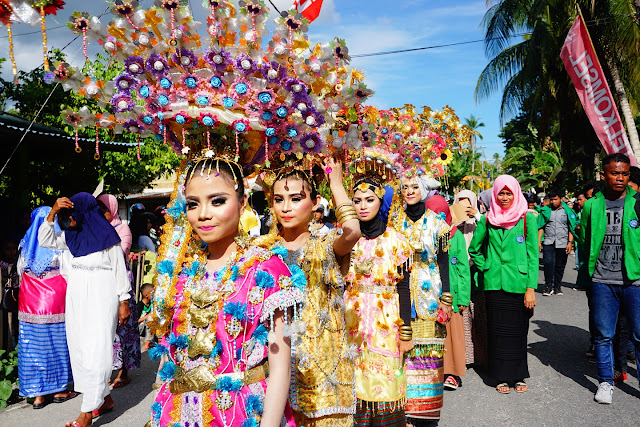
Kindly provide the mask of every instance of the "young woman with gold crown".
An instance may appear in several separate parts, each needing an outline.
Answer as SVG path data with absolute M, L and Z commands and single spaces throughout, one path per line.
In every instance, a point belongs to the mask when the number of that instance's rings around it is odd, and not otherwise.
M 345 294 L 347 338 L 350 345 L 355 345 L 358 352 L 355 371 L 357 405 L 355 419 L 355 426 L 406 426 L 404 407 L 406 392 L 406 381 L 403 369 L 403 357 L 412 347 L 411 337 L 403 333 L 402 329 L 411 323 L 409 285 L 410 275 L 407 262 L 413 253 L 408 241 L 392 227 L 386 225 L 380 214 L 380 210 L 385 192 L 383 182 L 393 180 L 395 156 L 382 145 L 351 153 L 351 168 L 356 174 L 353 186 L 353 204 L 359 219 L 362 236 L 352 250 Z
M 114 23 L 104 27 L 96 17 L 86 18 L 82 27 L 106 49 L 114 60 L 123 62 L 124 71 L 111 82 L 100 82 L 63 63 L 54 75 L 67 89 L 74 89 L 113 108 L 114 115 L 95 115 L 87 110 L 65 116 L 75 126 L 98 126 L 160 138 L 176 147 L 186 157 L 178 171 L 159 253 L 152 328 L 160 339 L 149 355 L 164 360 L 155 387 L 158 391 L 148 425 L 231 426 L 237 427 L 295 425 L 287 400 L 291 367 L 289 334 L 299 318 L 296 307 L 304 300 L 305 278 L 302 272 L 291 273 L 279 257 L 270 251 L 249 244 L 249 238 L 238 227 L 240 215 L 246 203 L 242 166 L 268 165 L 274 154 L 315 150 L 321 139 L 319 127 L 332 118 L 324 112 L 340 109 L 335 100 L 344 97 L 356 102 L 369 96 L 358 73 L 351 73 L 347 81 L 338 61 L 348 56 L 340 39 L 309 49 L 305 19 L 294 11 L 279 15 L 271 41 L 263 42 L 268 9 L 262 0 L 207 1 L 209 41 L 202 43 L 188 6 L 179 0 L 156 0 L 154 8 L 140 10 L 136 1 L 123 0 L 113 4 Z
M 441 154 L 446 147 L 444 140 L 429 129 L 432 119 L 441 131 L 451 134 L 457 131 L 426 112 L 417 116 L 412 106 L 407 106 L 402 110 L 383 112 L 382 116 L 387 119 L 378 130 L 378 134 L 396 134 L 412 127 L 414 131 L 399 150 L 401 154 L 396 165 L 400 172 L 402 202 L 396 198 L 390 214 L 390 221 L 409 241 L 413 251 L 410 287 L 411 299 L 411 326 L 405 329 L 413 338 L 414 347 L 407 357 L 405 369 L 408 384 L 405 410 L 410 425 L 419 426 L 430 420 L 439 420 L 443 399 L 443 360 L 446 331 L 445 325 L 452 315 L 452 296 L 450 292 L 449 269 L 450 261 L 448 255 L 450 226 L 443 217 L 426 208 L 425 201 L 429 198 L 440 198 L 446 206 L 446 201 L 439 195 L 432 196 L 432 191 L 439 187 L 439 183 L 433 179 L 440 169 Z

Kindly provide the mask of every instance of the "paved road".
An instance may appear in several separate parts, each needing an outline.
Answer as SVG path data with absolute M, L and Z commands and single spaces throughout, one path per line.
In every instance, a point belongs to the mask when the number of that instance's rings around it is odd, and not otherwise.
M 499 395 L 483 376 L 471 369 L 463 379 L 464 387 L 454 392 L 445 392 L 445 404 L 440 426 L 637 426 L 640 419 L 640 394 L 635 366 L 628 366 L 632 378 L 614 391 L 614 403 L 609 406 L 595 404 L 592 398 L 597 386 L 595 365 L 588 363 L 584 356 L 588 341 L 585 293 L 567 287 L 563 296 L 544 297 L 537 293 L 538 302 L 529 333 L 529 365 L 531 377 L 528 381 L 530 392 L 522 394 Z M 132 371 L 133 381 L 127 387 L 112 391 L 117 409 L 95 421 L 95 426 L 141 426 L 147 421 L 151 402 L 151 388 L 156 367 L 144 354 L 142 369 Z M 0 412 L 0 426 L 63 426 L 65 422 L 76 418 L 80 407 L 80 398 L 61 404 L 52 404 L 37 412 L 24 402 L 16 404 Z M 575 281 L 574 260 L 571 256 L 564 278 L 567 286 Z

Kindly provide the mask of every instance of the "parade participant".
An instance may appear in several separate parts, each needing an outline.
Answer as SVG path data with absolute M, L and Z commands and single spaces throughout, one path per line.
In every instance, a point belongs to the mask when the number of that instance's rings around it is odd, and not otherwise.
M 468 200 L 470 206 L 467 208 L 466 212 L 469 218 L 456 226 L 463 236 L 465 240 L 468 259 L 470 269 L 471 283 L 470 303 L 467 309 L 463 311 L 465 334 L 466 364 L 469 365 L 476 363 L 480 366 L 486 366 L 486 312 L 484 294 L 479 287 L 478 278 L 478 270 L 471 259 L 468 255 L 468 249 L 481 216 L 477 208 L 478 204 L 477 196 L 473 191 L 467 190 L 463 190 L 455 195 L 454 203 L 458 203 L 463 200 Z
M 470 303 L 471 281 L 468 255 L 466 243 L 462 234 L 456 227 L 452 227 L 450 233 L 448 256 L 444 257 L 449 263 L 449 272 L 450 292 L 452 296 L 452 306 L 453 312 L 450 319 L 446 324 L 445 352 L 443 361 L 444 375 L 444 387 L 450 390 L 455 390 L 462 385 L 461 377 L 466 375 L 466 357 L 465 332 L 463 315 Z M 451 226 L 452 218 L 448 203 L 442 196 L 435 196 L 426 201 L 426 208 L 432 211 L 440 218 L 444 217 L 447 224 Z
M 134 288 L 130 293 L 129 303 L 130 315 L 128 321 L 123 325 L 118 325 L 114 342 L 113 351 L 113 369 L 118 371 L 115 379 L 109 383 L 114 388 L 120 388 L 125 386 L 130 383 L 131 379 L 128 374 L 129 370 L 135 369 L 140 367 L 141 359 L 141 354 L 138 327 L 138 321 L 139 315 L 134 293 Z M 117 199 L 113 195 L 107 194 L 102 194 L 97 199 L 105 217 L 115 229 L 121 240 L 121 247 L 127 261 L 132 242 L 132 234 L 127 224 L 123 224 L 119 216 Z M 132 279 L 132 275 L 128 269 L 129 278 Z M 92 415 L 97 416 L 97 410 Z
M 543 258 L 545 281 L 545 288 L 542 296 L 563 295 L 561 286 L 567 259 L 573 248 L 574 234 L 579 223 L 578 216 L 562 199 L 562 194 L 557 190 L 550 190 L 547 194 L 550 200 L 550 204 L 542 208 L 538 217 L 538 224 L 539 246 L 543 253 Z
M 33 409 L 41 409 L 52 401 L 57 404 L 77 396 L 75 392 L 67 392 L 67 386 L 72 380 L 65 328 L 65 307 L 66 281 L 60 274 L 60 251 L 42 248 L 38 242 L 38 229 L 51 211 L 51 207 L 43 206 L 33 211 L 31 215 L 31 225 L 19 245 L 20 253 L 17 265 L 21 280 L 18 317 L 20 326 L 18 352 L 18 365 L 20 392 L 22 396 L 34 398 Z M 60 231 L 55 223 L 56 231 Z
M 425 183 L 426 177 L 404 178 L 401 184 L 401 192 L 406 207 L 398 216 L 392 215 L 393 224 L 408 240 L 414 252 L 410 283 L 413 339 L 415 347 L 407 356 L 406 371 L 408 383 L 405 410 L 411 424 L 417 425 L 425 420 L 439 420 L 443 401 L 443 361 L 446 331 L 446 324 L 452 316 L 452 297 L 449 284 L 449 263 L 446 251 L 449 245 L 449 234 L 451 227 L 446 223 L 445 218 L 426 208 L 425 201 L 429 195 Z M 428 198 L 438 202 L 447 203 L 442 196 L 434 195 Z
M 614 378 L 614 367 L 612 342 L 616 329 L 617 320 L 621 312 L 626 315 L 629 338 L 635 344 L 636 353 L 640 353 L 640 263 L 637 255 L 640 251 L 640 235 L 639 228 L 640 196 L 628 185 L 630 161 L 628 157 L 618 152 L 607 156 L 603 159 L 601 176 L 604 183 L 604 189 L 586 202 L 584 206 L 580 235 L 584 242 L 580 248 L 585 257 L 580 273 L 580 279 L 588 278 L 592 284 L 590 306 L 594 330 L 593 337 L 598 374 L 599 385 L 594 397 L 596 402 L 609 405 L 612 401 Z
M 309 230 L 310 221 L 320 202 L 315 182 L 303 168 L 286 168 L 279 173 L 272 187 L 271 202 L 278 225 L 277 229 L 262 239 L 276 253 L 281 254 L 292 271 L 302 269 L 307 280 L 303 309 L 297 314 L 304 325 L 304 331 L 293 332 L 299 337 L 295 340 L 292 378 L 289 398 L 294 412 L 296 423 L 300 426 L 352 426 L 356 406 L 354 380 L 354 359 L 357 354 L 354 348 L 347 344 L 344 309 L 344 282 L 341 271 L 348 271 L 351 250 L 361 236 L 358 218 L 343 185 L 342 162 L 328 158 L 323 166 L 339 217 L 342 232 L 339 236 L 335 231 L 323 236 Z
M 411 332 L 411 305 L 409 288 L 410 274 L 405 264 L 412 255 L 411 247 L 403 235 L 384 223 L 379 214 L 384 192 L 383 187 L 373 172 L 358 179 L 354 186 L 353 203 L 359 219 L 362 236 L 352 250 L 350 267 L 346 280 L 348 284 L 345 294 L 347 335 L 349 344 L 355 344 L 359 351 L 356 363 L 355 376 L 357 403 L 355 426 L 406 426 L 404 406 L 406 394 L 406 380 L 403 369 L 403 357 L 413 346 Z
M 479 221 L 469 249 L 469 254 L 476 267 L 483 273 L 482 288 L 485 292 L 487 308 L 489 363 L 489 374 L 497 382 L 496 391 L 505 394 L 511 391 L 510 386 L 515 385 L 515 392 L 526 392 L 528 387 L 524 380 L 529 377 L 527 358 L 527 336 L 530 317 L 533 313 L 538 277 L 537 217 L 528 211 L 528 206 L 516 179 L 509 175 L 501 175 L 496 178 L 492 191 L 490 211 Z
M 38 237 L 41 247 L 62 251 L 60 258 L 60 271 L 67 283 L 65 323 L 67 339 L 75 389 L 83 394 L 81 413 L 77 419 L 66 424 L 72 427 L 92 425 L 92 411 L 96 410 L 101 414 L 113 409 L 114 403 L 110 395 L 108 383 L 112 368 L 112 348 L 117 324 L 126 322 L 129 316 L 128 300 L 131 287 L 118 234 L 105 218 L 95 198 L 89 193 L 79 193 L 69 198 L 59 198 L 38 230 Z M 56 213 L 63 232 L 56 232 L 54 224 Z
M 160 337 L 160 342 L 149 350 L 151 357 L 168 356 L 159 373 L 158 393 L 152 408 L 151 426 L 181 425 L 266 426 L 295 425 L 287 404 L 291 364 L 289 338 L 285 338 L 285 330 L 291 330 L 292 307 L 302 301 L 305 282 L 303 274 L 291 279 L 289 271 L 281 259 L 264 249 L 247 245 L 249 239 L 239 228 L 239 219 L 246 202 L 241 167 L 227 159 L 205 157 L 195 160 L 181 174 L 182 187 L 167 209 L 172 216 L 167 222 L 175 227 L 163 242 L 159 271 L 165 278 L 159 278 L 154 298 L 154 321 L 151 326 Z M 168 252 L 176 250 L 179 255 L 174 267 Z

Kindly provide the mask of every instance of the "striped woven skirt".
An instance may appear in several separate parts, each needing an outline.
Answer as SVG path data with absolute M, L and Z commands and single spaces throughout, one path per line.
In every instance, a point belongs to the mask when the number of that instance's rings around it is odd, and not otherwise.
M 443 360 L 446 330 L 444 326 L 432 321 L 417 319 L 412 322 L 414 341 L 415 346 L 406 358 L 405 367 L 405 374 L 407 381 L 407 396 L 405 410 L 407 418 L 426 419 L 439 419 L 443 401 L 443 383 L 444 379 Z
M 23 322 L 21 320 L 19 328 L 18 368 L 20 395 L 27 397 L 35 397 L 64 391 L 72 380 L 69 356 L 66 337 L 65 323 L 40 324 Z
M 402 406 L 402 401 L 396 402 L 367 402 L 357 398 L 356 413 L 354 416 L 354 427 L 405 427 L 407 423 L 404 410 Z

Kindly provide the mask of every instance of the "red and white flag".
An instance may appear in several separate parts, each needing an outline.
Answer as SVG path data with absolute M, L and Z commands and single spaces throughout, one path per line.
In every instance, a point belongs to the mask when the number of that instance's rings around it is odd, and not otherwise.
M 637 163 L 604 73 L 598 59 L 582 16 L 578 15 L 565 40 L 560 56 L 571 79 L 587 115 L 593 127 L 607 154 L 620 153 L 627 155 L 630 159 L 632 165 L 637 165 Z
M 293 5 L 297 11 L 303 15 L 307 19 L 312 22 L 319 16 L 320 12 L 323 2 L 323 0 L 295 0 Z

